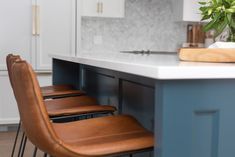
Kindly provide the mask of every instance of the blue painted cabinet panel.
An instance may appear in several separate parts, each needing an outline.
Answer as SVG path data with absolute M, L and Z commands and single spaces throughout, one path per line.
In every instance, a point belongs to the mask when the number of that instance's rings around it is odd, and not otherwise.
M 235 80 L 229 80 L 180 80 L 178 81 L 164 81 L 156 84 L 156 103 L 156 114 L 160 113 L 160 116 L 156 116 L 155 126 L 156 124 L 155 132 L 161 131 L 156 136 L 161 136 L 161 140 L 156 138 L 157 143 L 159 144 L 156 149 L 155 156 L 166 157 L 235 157 L 235 124 L 231 123 L 235 120 Z
M 114 75 L 93 69 L 83 66 L 83 75 L 84 79 L 82 87 L 84 91 L 86 91 L 88 95 L 92 96 L 98 99 L 100 104 L 104 104 L 113 105 L 117 107 L 118 105 L 118 95 L 117 97 L 118 89 L 118 84 L 116 83 L 116 79 Z
M 53 70 L 52 81 L 54 85 L 59 84 L 69 84 L 73 85 L 78 89 L 82 88 L 81 87 L 81 78 L 80 67 L 81 65 L 75 63 L 63 61 L 61 60 L 53 59 Z
M 154 130 L 154 121 L 153 117 L 154 113 L 154 88 L 153 88 L 146 86 L 141 85 L 134 82 L 122 81 L 122 102 L 123 114 L 130 114 L 134 116 L 143 126 L 149 130 Z

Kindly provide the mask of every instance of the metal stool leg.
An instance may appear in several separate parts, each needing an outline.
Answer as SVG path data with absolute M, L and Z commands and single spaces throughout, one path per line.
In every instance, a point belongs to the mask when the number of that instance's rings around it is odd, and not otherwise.
M 35 147 L 33 155 L 33 157 L 36 157 L 37 151 L 37 147 Z
M 25 135 L 24 131 L 21 139 L 20 146 L 19 148 L 17 157 L 20 157 L 22 147 Z
M 25 156 L 24 155 L 25 148 L 27 141 L 27 137 L 25 136 L 22 148 L 21 157 Z
M 11 157 L 15 156 L 14 155 L 15 149 L 17 142 L 20 130 L 21 126 L 21 121 L 19 121 L 19 126 L 18 124 L 17 132 L 15 137 L 14 144 L 12 150 Z

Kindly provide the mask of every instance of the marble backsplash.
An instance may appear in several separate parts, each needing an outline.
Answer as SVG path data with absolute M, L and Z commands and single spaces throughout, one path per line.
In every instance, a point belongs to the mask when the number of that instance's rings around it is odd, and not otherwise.
M 81 42 L 82 46 L 82 50 L 89 51 L 111 51 L 109 52 L 124 50 L 143 50 L 170 51 L 176 51 L 180 46 L 186 39 L 186 25 L 180 22 L 175 22 L 173 16 L 173 12 L 171 0 L 126 0 L 125 9 L 125 18 L 106 18 L 84 17 L 82 19 L 82 40 Z M 93 40 L 94 36 L 102 36 L 102 40 L 103 40 L 101 45 L 95 45 Z

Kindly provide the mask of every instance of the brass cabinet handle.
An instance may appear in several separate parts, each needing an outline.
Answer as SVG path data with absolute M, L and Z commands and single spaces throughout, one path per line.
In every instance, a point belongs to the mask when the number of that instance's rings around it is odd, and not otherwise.
M 103 13 L 103 2 L 101 2 L 100 5 L 101 5 L 100 8 L 100 12 Z
M 32 35 L 36 35 L 36 7 L 34 4 L 32 7 Z
M 32 8 L 32 33 L 35 37 L 36 36 L 40 35 L 40 7 L 37 5 L 33 5 Z
M 98 2 L 97 5 L 97 13 L 103 13 L 103 3 L 102 2 Z
M 36 31 L 37 35 L 40 35 L 40 6 L 37 6 L 36 11 Z
M 97 5 L 97 13 L 101 12 L 100 11 L 100 2 L 98 2 Z

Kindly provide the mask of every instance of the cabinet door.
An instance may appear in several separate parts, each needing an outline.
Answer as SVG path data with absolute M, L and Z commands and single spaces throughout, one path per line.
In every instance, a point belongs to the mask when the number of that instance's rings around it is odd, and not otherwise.
M 113 17 L 115 18 L 124 17 L 124 15 L 125 1 L 123 0 L 100 0 L 102 12 L 100 15 L 100 16 L 105 17 Z
M 0 70 L 6 70 L 6 66 L 5 59 L 7 54 L 10 53 L 18 54 L 22 56 L 22 58 L 26 59 L 26 60 L 30 61 L 31 45 L 31 8 L 32 0 L 1 0 L 0 3 Z
M 100 17 L 111 17 L 113 18 L 124 17 L 125 0 L 82 0 L 82 16 Z
M 82 16 L 99 16 L 99 0 L 81 0 L 81 6 L 82 12 Z
M 34 26 L 36 31 L 34 35 L 35 46 L 36 48 L 34 53 L 36 60 L 35 59 L 36 65 L 36 70 L 51 70 L 51 60 L 52 60 L 49 56 L 49 54 L 71 55 L 75 55 L 76 48 L 75 37 L 76 32 L 75 25 L 76 27 L 75 20 L 75 15 L 76 11 L 75 0 L 38 0 L 36 6 L 35 12 L 36 18 Z

